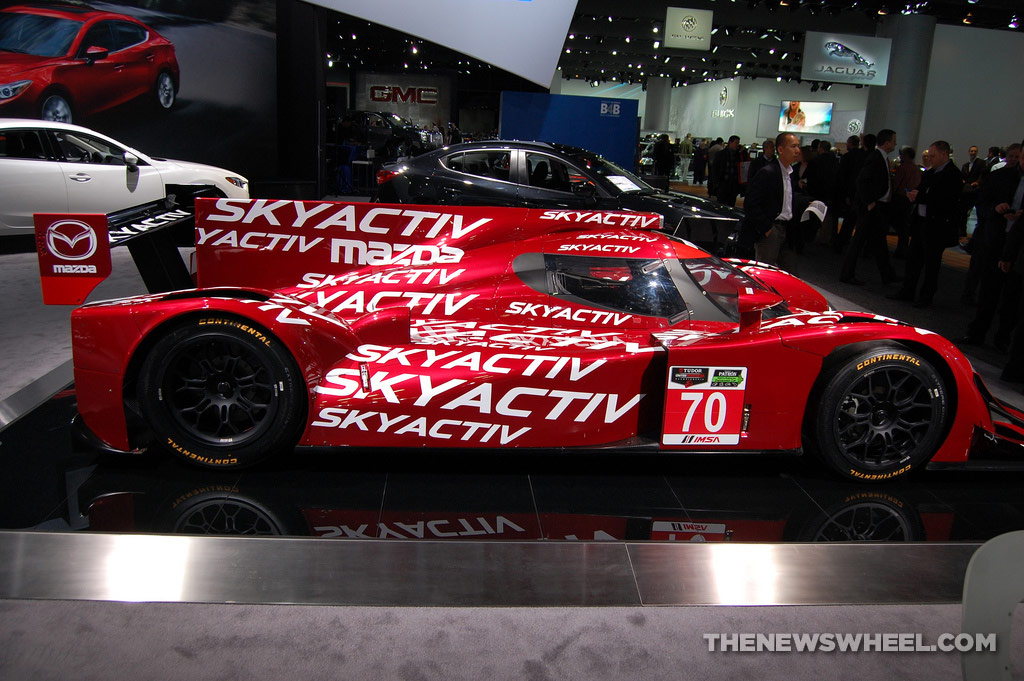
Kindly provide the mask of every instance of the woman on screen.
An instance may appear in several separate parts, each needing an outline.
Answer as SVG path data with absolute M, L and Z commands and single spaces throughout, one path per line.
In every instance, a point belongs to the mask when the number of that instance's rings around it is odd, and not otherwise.
M 783 119 L 786 131 L 796 128 L 803 128 L 806 123 L 806 116 L 802 109 L 800 109 L 800 101 L 790 101 L 788 107 L 783 115 Z

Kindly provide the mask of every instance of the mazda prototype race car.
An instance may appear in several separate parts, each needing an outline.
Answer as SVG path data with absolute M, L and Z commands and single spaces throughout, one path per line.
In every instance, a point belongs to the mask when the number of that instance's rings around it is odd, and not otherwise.
M 781 270 L 747 261 L 725 262 L 661 230 L 661 216 L 639 213 L 200 198 L 196 218 L 198 288 L 85 305 L 72 314 L 74 363 L 79 412 L 89 431 L 108 448 L 138 452 L 154 443 L 202 467 L 235 468 L 302 446 L 433 448 L 660 451 L 679 454 L 812 453 L 839 474 L 861 481 L 891 480 L 924 466 L 973 466 L 999 442 L 1024 443 L 1024 414 L 993 399 L 958 348 L 936 334 L 868 313 L 834 311 L 817 291 Z

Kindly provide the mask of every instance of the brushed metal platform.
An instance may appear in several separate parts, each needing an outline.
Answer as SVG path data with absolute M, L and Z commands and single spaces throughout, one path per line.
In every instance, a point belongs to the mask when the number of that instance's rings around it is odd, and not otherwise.
M 408 606 L 547 606 L 927 604 L 960 602 L 966 565 L 979 544 L 703 544 L 564 542 L 462 542 L 216 537 L 0 531 L 0 598 L 167 602 Z

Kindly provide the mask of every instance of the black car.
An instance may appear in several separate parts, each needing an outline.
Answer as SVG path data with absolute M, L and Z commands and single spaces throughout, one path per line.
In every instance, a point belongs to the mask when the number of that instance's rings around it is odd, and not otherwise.
M 379 201 L 391 203 L 508 206 L 594 210 L 628 210 L 657 213 L 664 216 L 664 230 L 703 243 L 720 243 L 736 229 L 743 212 L 708 199 L 679 192 L 656 189 L 634 174 L 592 152 L 576 147 L 538 142 L 492 140 L 452 145 L 400 162 L 384 165 L 377 175 Z
M 351 111 L 346 113 L 338 125 L 338 134 L 342 141 L 352 141 L 373 149 L 377 155 L 389 159 L 418 154 L 428 150 L 437 148 L 441 143 L 441 134 L 421 128 L 410 121 L 396 114 L 388 112 L 360 111 Z

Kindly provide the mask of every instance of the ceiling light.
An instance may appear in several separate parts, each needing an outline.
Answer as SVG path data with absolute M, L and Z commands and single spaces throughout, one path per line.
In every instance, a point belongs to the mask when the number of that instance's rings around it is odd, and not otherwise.
M 878 8 L 877 13 L 878 15 L 883 16 L 888 15 L 889 11 L 888 7 L 884 4 Z
M 782 82 L 782 78 L 781 76 L 777 76 L 776 81 L 780 83 Z
M 742 67 L 742 63 L 737 63 L 736 65 L 736 69 L 740 69 Z
M 653 25 L 653 31 L 654 33 L 658 33 L 659 32 L 659 28 L 656 24 L 654 27 Z
M 653 45 L 654 49 L 658 49 L 660 46 L 660 41 L 655 40 Z
M 711 35 L 713 35 L 717 34 L 718 30 L 719 30 L 718 27 L 714 27 L 711 32 Z
M 966 16 L 962 19 L 962 23 L 968 25 L 972 24 L 973 22 L 973 16 L 971 12 L 968 12 Z
M 1009 24 L 1008 25 L 1009 28 L 1013 29 L 1017 29 L 1019 26 L 1019 19 L 1017 15 L 1013 16 Z
M 630 36 L 626 36 L 625 41 L 626 43 L 630 43 L 631 39 Z
M 575 37 L 574 33 L 570 33 L 568 37 L 570 39 L 575 39 Z

